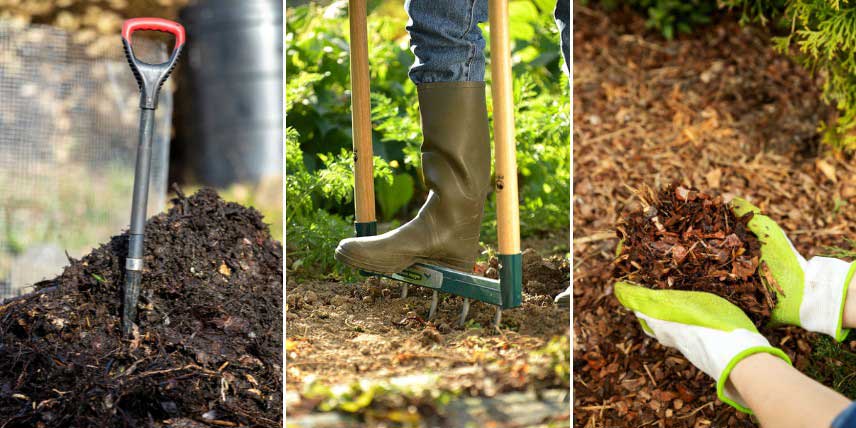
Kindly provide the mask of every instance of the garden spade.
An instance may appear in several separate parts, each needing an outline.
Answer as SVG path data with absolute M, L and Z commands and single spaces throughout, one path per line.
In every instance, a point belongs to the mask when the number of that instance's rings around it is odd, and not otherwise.
M 144 239 L 151 157 L 151 151 L 155 109 L 157 108 L 159 91 L 175 66 L 185 42 L 185 31 L 182 25 L 172 21 L 156 18 L 134 18 L 124 22 L 121 35 L 125 54 L 136 79 L 141 93 L 140 102 L 140 126 L 135 171 L 129 234 L 128 251 L 125 266 L 125 278 L 123 292 L 122 332 L 126 337 L 131 334 L 136 316 L 143 264 Z M 150 64 L 139 60 L 134 53 L 132 43 L 132 34 L 138 31 L 158 31 L 172 34 L 175 39 L 173 50 L 168 60 L 160 64 Z
M 363 272 L 372 275 L 378 275 L 404 282 L 402 296 L 407 297 L 409 283 L 434 290 L 428 316 L 431 320 L 436 314 L 440 291 L 464 297 L 459 323 L 465 323 L 470 304 L 470 298 L 498 306 L 493 324 L 499 326 L 502 309 L 520 306 L 522 298 L 522 258 L 520 249 L 517 171 L 515 155 L 508 0 L 489 0 L 489 11 L 492 89 L 495 148 L 495 184 L 500 270 L 499 281 L 439 266 L 417 263 L 401 272 L 390 275 Z M 373 183 L 373 159 L 371 134 L 369 69 L 366 22 L 367 18 L 366 0 L 349 0 L 349 9 L 353 139 L 355 170 L 355 232 L 358 237 L 376 235 L 375 203 Z

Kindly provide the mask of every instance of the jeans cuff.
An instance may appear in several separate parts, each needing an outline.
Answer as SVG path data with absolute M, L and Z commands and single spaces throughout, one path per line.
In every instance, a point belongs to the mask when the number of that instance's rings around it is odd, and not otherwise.
M 482 87 L 482 88 L 486 86 L 484 81 L 451 81 L 447 82 L 439 82 L 421 83 L 417 84 L 417 88 L 441 88 L 448 87 L 471 88 Z

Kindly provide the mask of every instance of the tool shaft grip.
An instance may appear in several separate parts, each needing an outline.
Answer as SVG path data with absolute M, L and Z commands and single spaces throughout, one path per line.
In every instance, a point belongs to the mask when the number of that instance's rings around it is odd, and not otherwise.
M 130 234 L 143 236 L 144 232 L 147 210 L 147 201 L 149 190 L 153 136 L 154 116 L 154 110 L 141 109 L 140 118 L 140 126 L 138 147 L 136 160 L 132 199 L 132 209 L 130 221 Z M 138 257 L 143 254 L 132 254 L 131 257 Z
M 495 149 L 495 171 L 496 179 L 495 190 L 496 194 L 498 247 L 500 254 L 520 254 L 519 209 L 514 118 L 513 91 L 513 83 L 511 71 L 509 8 L 507 0 L 489 0 L 490 42 L 494 131 Z
M 350 65 L 351 84 L 352 128 L 354 155 L 355 183 L 355 221 L 361 223 L 369 223 L 376 221 L 374 188 L 373 181 L 373 159 L 371 123 L 370 82 L 367 31 L 367 9 L 366 0 L 349 0 Z

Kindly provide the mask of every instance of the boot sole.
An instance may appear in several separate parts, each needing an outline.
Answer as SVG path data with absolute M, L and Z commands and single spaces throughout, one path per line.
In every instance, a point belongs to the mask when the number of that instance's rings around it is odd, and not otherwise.
M 383 274 L 391 274 L 398 273 L 417 263 L 440 266 L 460 271 L 467 273 L 471 273 L 476 261 L 469 263 L 457 263 L 442 259 L 434 259 L 415 257 L 412 263 L 403 264 L 385 265 L 368 263 L 360 259 L 352 257 L 341 251 L 337 248 L 334 255 L 335 259 L 340 262 L 359 269 L 371 272 Z

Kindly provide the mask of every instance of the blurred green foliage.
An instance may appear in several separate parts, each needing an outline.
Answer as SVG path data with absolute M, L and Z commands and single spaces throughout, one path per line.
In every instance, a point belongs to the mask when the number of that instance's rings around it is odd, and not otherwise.
M 438 387 L 439 377 L 435 374 L 427 373 L 422 375 L 380 380 L 361 380 L 345 385 L 332 386 L 312 377 L 303 386 L 301 393 L 303 397 L 316 402 L 315 409 L 322 412 L 339 412 L 351 415 L 357 420 L 377 424 L 385 423 L 389 426 L 414 427 L 426 426 L 422 417 L 430 407 L 436 413 L 443 414 L 446 408 L 452 401 L 470 394 L 459 386 L 450 386 Z M 552 337 L 543 347 L 529 352 L 523 365 L 525 376 L 529 377 L 530 385 L 538 385 L 539 390 L 548 389 L 556 389 L 565 390 L 570 387 L 570 370 L 571 352 L 569 335 Z
M 435 412 L 440 412 L 455 398 L 461 394 L 460 390 L 445 390 L 436 388 L 437 376 L 428 374 L 405 380 L 401 379 L 393 380 L 361 381 L 338 387 L 332 387 L 317 381 L 307 383 L 301 392 L 306 398 L 318 401 L 317 409 L 322 412 L 336 411 L 352 415 L 358 420 L 384 426 L 417 427 L 426 426 L 420 414 L 428 408 L 433 408 Z
M 286 141 L 286 207 L 287 247 L 291 272 L 301 276 L 346 276 L 350 273 L 331 258 L 338 240 L 352 235 L 353 205 L 353 185 L 347 2 L 336 2 L 326 7 L 310 4 L 286 9 L 286 121 L 288 129 Z M 563 71 L 558 32 L 552 18 L 554 0 L 512 0 L 509 5 L 511 16 L 512 50 L 521 204 L 521 228 L 524 235 L 569 228 L 570 187 L 570 101 L 568 77 Z M 406 17 L 400 4 L 386 1 L 370 3 L 368 24 L 375 183 L 380 221 L 397 223 L 410 219 L 425 200 L 427 191 L 420 175 L 420 153 L 421 135 L 416 88 L 406 75 L 414 59 L 409 49 L 409 37 L 405 31 Z M 495 237 L 494 201 L 491 194 L 483 229 L 483 240 L 490 243 Z
M 620 5 L 625 4 L 647 15 L 646 28 L 658 31 L 667 39 L 672 39 L 678 33 L 689 34 L 695 26 L 710 23 L 711 15 L 717 8 L 717 2 L 713 0 L 632 0 L 628 1 L 614 0 L 601 0 L 600 4 L 607 10 L 617 9 Z

